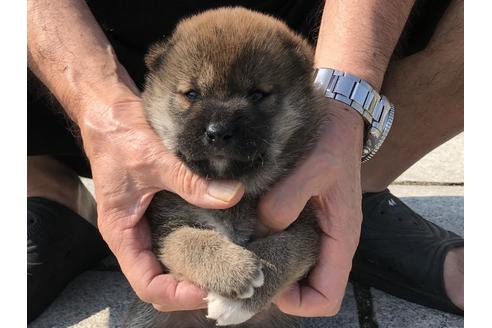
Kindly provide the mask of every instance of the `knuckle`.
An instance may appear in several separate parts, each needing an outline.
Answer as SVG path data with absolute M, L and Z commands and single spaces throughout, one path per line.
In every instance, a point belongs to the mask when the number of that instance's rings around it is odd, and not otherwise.
M 189 199 L 193 199 L 197 196 L 195 195 L 199 184 L 199 177 L 188 169 L 182 162 L 178 162 L 172 171 L 174 182 L 173 180 L 176 191 L 185 198 Z
M 170 309 L 164 306 L 157 304 L 153 304 L 151 305 L 155 308 L 154 309 L 160 312 L 169 312 L 170 310 Z
M 136 289 L 134 290 L 136 294 L 139 299 L 146 303 L 151 303 L 151 301 L 147 293 L 146 292 L 139 289 Z

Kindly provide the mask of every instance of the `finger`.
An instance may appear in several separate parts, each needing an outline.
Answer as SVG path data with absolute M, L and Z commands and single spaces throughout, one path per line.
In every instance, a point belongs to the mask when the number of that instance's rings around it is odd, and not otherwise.
M 337 313 L 341 305 L 344 296 L 349 274 L 351 269 L 352 259 L 355 250 L 352 242 L 347 242 L 324 235 L 321 242 L 321 246 L 320 257 L 318 263 L 308 277 L 308 286 L 300 288 L 291 288 L 279 297 L 277 304 L 281 310 L 289 314 L 303 316 L 330 316 Z
M 289 176 L 277 184 L 261 198 L 258 209 L 259 217 L 263 224 L 275 231 L 281 231 L 288 227 L 292 222 L 296 220 L 310 198 L 318 192 L 322 183 L 321 179 L 326 175 L 328 171 L 320 173 L 314 157 L 310 157 Z
M 178 158 L 174 157 L 167 162 L 167 168 L 163 173 L 163 179 L 167 190 L 174 192 L 190 203 L 200 207 L 207 208 L 225 209 L 234 206 L 241 198 L 244 193 L 244 187 L 239 181 L 221 180 L 208 180 L 193 172 L 182 162 Z
M 280 310 L 288 314 L 305 317 L 309 317 L 332 316 L 337 314 L 339 310 L 339 306 L 337 302 L 332 302 L 326 298 L 326 296 L 310 286 L 301 286 L 296 283 L 291 286 L 277 298 L 275 302 Z
M 178 307 L 182 309 L 194 309 L 203 306 L 203 300 L 206 296 L 205 292 L 199 288 L 189 283 L 179 282 L 174 279 L 171 275 L 166 275 L 162 274 L 162 268 L 154 254 L 151 250 L 150 233 L 148 225 L 146 220 L 142 220 L 132 228 L 122 230 L 114 229 L 110 231 L 104 231 L 105 238 L 118 260 L 122 271 L 139 298 L 148 303 L 158 304 L 167 307 Z
M 176 281 L 171 275 L 160 275 L 155 278 L 151 284 L 165 285 L 169 291 L 168 303 L 159 304 L 155 303 L 152 306 L 159 311 L 166 312 L 203 309 L 207 307 L 207 302 L 205 301 L 206 293 L 202 290 L 198 288 L 190 282 L 186 281 Z

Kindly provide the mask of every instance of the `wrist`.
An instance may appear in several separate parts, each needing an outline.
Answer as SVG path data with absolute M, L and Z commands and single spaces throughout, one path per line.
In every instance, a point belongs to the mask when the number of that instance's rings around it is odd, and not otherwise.
M 365 81 L 349 73 L 328 68 L 316 70 L 314 83 L 317 89 L 321 91 L 326 98 L 333 99 L 345 104 L 351 109 L 359 114 L 366 124 L 367 128 L 365 140 L 361 160 L 365 162 L 371 159 L 379 149 L 387 136 L 393 122 L 395 109 L 394 105 L 390 103 L 388 99 L 378 93 Z
M 347 105 L 335 100 L 326 98 L 328 113 L 328 119 L 331 123 L 329 129 L 338 129 L 337 133 L 341 136 L 343 140 L 349 141 L 353 146 L 353 150 L 359 155 L 358 160 L 360 160 L 360 153 L 362 149 L 364 141 L 365 124 L 363 119 L 360 114 L 355 111 Z
M 349 38 L 344 39 L 334 33 L 330 33 L 323 31 L 319 31 L 324 33 L 323 38 L 319 38 L 316 47 L 314 59 L 314 68 L 330 68 L 349 73 L 358 77 L 368 82 L 375 90 L 379 91 L 382 85 L 390 54 L 385 54 L 377 50 L 379 48 L 369 42 L 365 43 L 364 40 L 359 40 L 353 35 Z M 354 51 L 354 45 L 357 45 L 358 49 Z M 332 27 L 321 26 L 327 29 L 331 29 Z
M 388 64 L 394 49 L 413 4 L 414 0 L 407 0 L 395 2 L 380 0 L 363 1 L 349 0 L 334 0 L 325 2 L 315 54 L 315 68 L 331 68 L 350 73 L 368 82 L 376 91 L 380 90 Z
M 107 97 L 115 96 L 119 98 L 121 93 L 139 93 L 125 69 L 121 66 L 109 41 L 95 19 L 85 1 L 48 0 L 28 1 L 28 37 L 27 48 L 28 65 L 32 72 L 36 75 L 58 100 L 67 113 L 77 123 L 85 114 L 84 109 L 103 108 L 105 104 L 116 101 Z
M 94 74 L 90 72 L 75 72 L 75 70 L 67 74 L 61 79 L 63 84 L 55 94 L 64 108 L 75 123 L 80 126 L 86 120 L 91 117 L 100 115 L 100 111 L 105 111 L 114 104 L 135 101 L 140 101 L 139 92 L 133 82 L 124 68 L 117 61 L 108 63 L 111 68 L 106 68 L 106 72 L 101 70 Z
M 384 69 L 377 68 L 376 66 L 370 65 L 364 60 L 358 60 L 354 58 L 350 59 L 336 56 L 330 53 L 330 57 L 321 57 L 319 56 L 315 57 L 314 69 L 330 68 L 349 73 L 360 78 L 361 79 L 367 81 L 376 91 L 380 91 L 383 81 L 385 72 Z
M 120 89 L 116 88 L 109 91 L 107 96 L 98 98 L 92 98 L 89 103 L 84 104 L 84 108 L 79 111 L 78 124 L 86 153 L 90 160 L 92 156 L 106 152 L 106 145 L 108 141 L 112 143 L 124 141 L 143 127 L 149 128 L 143 108 L 141 98 L 128 91 L 124 88 Z

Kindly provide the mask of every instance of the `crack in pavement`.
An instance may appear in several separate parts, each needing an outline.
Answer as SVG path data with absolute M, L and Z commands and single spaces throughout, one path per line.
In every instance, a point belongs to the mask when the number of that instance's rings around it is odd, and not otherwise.
M 356 301 L 360 328 L 378 328 L 379 326 L 375 317 L 372 299 L 372 295 L 369 287 L 366 286 L 352 280 L 352 284 L 354 293 L 354 297 Z
M 416 181 L 396 181 L 392 183 L 392 185 L 413 186 L 464 186 L 464 182 L 436 182 Z

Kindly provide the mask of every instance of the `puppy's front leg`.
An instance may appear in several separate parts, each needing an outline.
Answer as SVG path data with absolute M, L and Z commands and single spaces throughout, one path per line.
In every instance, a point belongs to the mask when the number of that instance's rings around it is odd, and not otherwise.
M 271 236 L 255 241 L 246 247 L 260 258 L 263 263 L 263 271 L 265 278 L 265 282 L 263 286 L 255 290 L 255 294 L 250 298 L 244 301 L 244 305 L 250 312 L 258 312 L 271 302 L 273 297 L 279 293 L 282 289 L 295 282 L 304 276 L 317 261 L 319 255 L 320 239 L 319 230 L 314 212 L 307 208 L 293 224 L 286 230 Z
M 243 299 L 230 299 L 222 297 L 213 297 L 211 302 L 209 293 L 209 317 L 217 320 L 217 325 L 234 325 L 245 321 L 255 314 L 267 309 L 274 296 L 287 286 L 303 277 L 317 261 L 319 252 L 319 230 L 314 213 L 310 210 L 305 210 L 298 220 L 291 225 L 287 230 L 253 242 L 246 247 L 259 257 L 263 265 L 264 283 L 261 287 L 254 289 L 254 293 L 251 297 Z M 263 323 L 261 316 L 254 319 L 252 323 L 247 322 L 240 327 L 268 327 L 268 316 Z
M 250 251 L 232 242 L 226 237 L 216 231 L 189 227 L 185 226 L 173 231 L 160 241 L 159 252 L 158 256 L 162 263 L 175 275 L 186 279 L 208 290 L 224 297 L 241 299 L 253 296 L 254 288 L 263 284 L 263 275 L 259 259 Z

